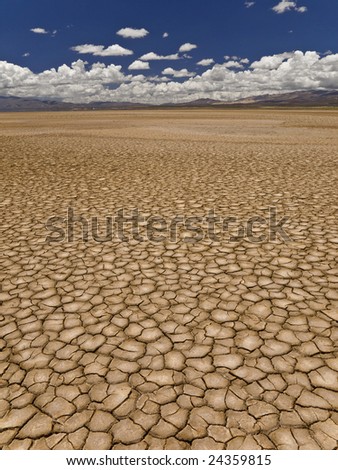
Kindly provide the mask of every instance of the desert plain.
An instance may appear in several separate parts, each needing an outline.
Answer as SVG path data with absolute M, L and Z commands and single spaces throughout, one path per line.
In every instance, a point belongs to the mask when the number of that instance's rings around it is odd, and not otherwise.
M 206 108 L 38 113 L 2 113 L 0 117 L 1 194 L 0 391 L 0 448 L 7 449 L 338 449 L 338 230 L 337 226 L 338 110 L 302 109 L 232 110 Z M 109 239 L 93 237 L 93 220 L 104 233 L 104 219 L 123 209 L 127 215 L 137 209 L 143 218 L 139 233 L 126 221 L 123 236 L 115 231 Z M 283 231 L 271 232 L 271 216 L 283 221 Z M 183 223 L 188 219 L 204 226 L 203 230 L 192 230 Z M 166 231 L 162 222 L 176 220 L 174 231 Z M 67 224 L 70 209 L 74 217 L 71 236 Z M 216 216 L 206 230 L 206 216 Z M 151 229 L 144 222 L 157 216 Z

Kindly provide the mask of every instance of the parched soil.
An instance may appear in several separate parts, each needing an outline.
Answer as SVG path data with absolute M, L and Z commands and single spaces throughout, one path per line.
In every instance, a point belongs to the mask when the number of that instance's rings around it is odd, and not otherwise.
M 0 381 L 0 448 L 5 449 L 338 449 L 338 231 L 337 227 L 338 111 L 242 110 L 159 110 L 0 114 L 1 204 Z M 116 230 L 105 240 L 105 217 L 117 215 L 120 208 L 129 216 L 136 208 L 142 216 L 139 233 L 126 221 L 123 235 Z M 282 222 L 283 230 L 271 231 L 272 218 Z M 183 225 L 186 217 L 196 217 L 193 228 Z M 176 217 L 175 231 L 162 228 Z M 100 240 L 92 231 L 98 217 Z M 204 220 L 213 212 L 214 222 Z

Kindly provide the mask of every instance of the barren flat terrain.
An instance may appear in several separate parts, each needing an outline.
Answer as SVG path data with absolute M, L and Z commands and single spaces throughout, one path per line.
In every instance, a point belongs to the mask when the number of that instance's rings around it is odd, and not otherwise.
M 2 247 L 0 307 L 0 447 L 6 449 L 338 449 L 338 234 L 337 223 L 338 111 L 284 110 L 159 109 L 126 111 L 0 114 Z M 112 232 L 106 231 L 106 217 L 113 217 Z M 139 222 L 132 218 L 138 210 Z

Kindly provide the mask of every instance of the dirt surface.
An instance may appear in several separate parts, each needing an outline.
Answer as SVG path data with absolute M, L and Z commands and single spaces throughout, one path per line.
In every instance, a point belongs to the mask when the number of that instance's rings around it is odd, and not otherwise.
M 337 449 L 338 431 L 338 234 L 337 225 L 338 111 L 302 111 L 156 110 L 134 111 L 0 114 L 0 145 L 2 192 L 0 354 L 0 447 L 6 449 Z M 206 221 L 202 220 L 203 235 L 180 224 L 174 225 L 177 236 L 143 222 L 137 236 L 127 222 L 123 240 L 116 230 L 108 240 L 93 238 L 92 224 L 97 216 L 101 235 L 105 233 L 104 217 L 115 216 L 120 208 L 127 214 L 137 208 L 145 220 L 156 215 L 170 224 L 174 217 L 205 217 L 212 212 L 221 218 L 232 217 L 230 226 L 215 224 L 215 230 L 206 233 Z M 267 233 L 272 210 L 278 221 L 285 217 L 284 233 Z M 75 219 L 89 224 L 89 233 L 84 233 L 79 222 L 69 225 L 70 207 Z M 45 224 L 51 216 L 62 217 L 53 221 L 54 232 Z M 249 234 L 247 222 L 254 217 L 257 222 Z

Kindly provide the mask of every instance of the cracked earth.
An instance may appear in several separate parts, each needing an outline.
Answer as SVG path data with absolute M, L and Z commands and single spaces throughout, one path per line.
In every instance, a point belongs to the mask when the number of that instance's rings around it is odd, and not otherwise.
M 0 119 L 0 144 L 2 192 L 0 355 L 0 447 L 6 449 L 338 449 L 338 308 L 337 225 L 338 111 L 286 111 L 159 110 L 136 111 L 1 114 Z M 46 220 L 52 216 L 65 216 L 68 206 L 85 216 L 102 218 L 123 208 L 170 219 L 176 215 L 202 216 L 212 209 L 219 215 L 240 217 L 265 216 L 267 207 L 276 207 L 279 215 L 288 217 L 286 228 L 290 241 L 279 238 L 253 243 L 244 238 L 236 241 L 203 239 L 189 244 L 180 236 L 175 240 L 111 240 L 107 242 L 83 241 L 76 233 L 73 241 L 47 242 Z

